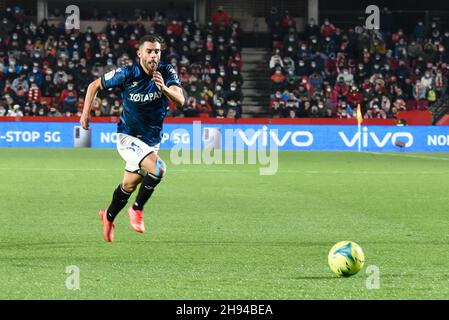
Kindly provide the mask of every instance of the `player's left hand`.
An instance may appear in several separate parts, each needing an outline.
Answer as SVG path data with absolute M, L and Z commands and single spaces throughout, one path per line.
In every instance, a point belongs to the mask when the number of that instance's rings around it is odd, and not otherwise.
M 153 73 L 153 77 L 152 79 L 156 84 L 159 91 L 164 92 L 165 88 L 166 88 L 163 77 L 159 71 L 157 71 Z

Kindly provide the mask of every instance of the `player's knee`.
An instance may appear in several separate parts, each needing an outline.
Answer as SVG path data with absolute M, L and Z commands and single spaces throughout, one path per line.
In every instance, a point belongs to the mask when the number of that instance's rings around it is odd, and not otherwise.
M 123 181 L 122 184 L 122 189 L 127 192 L 130 193 L 134 192 L 136 190 L 137 186 L 137 184 L 125 181 Z
M 156 162 L 155 175 L 156 176 L 162 179 L 166 174 L 167 169 L 164 161 L 158 157 Z

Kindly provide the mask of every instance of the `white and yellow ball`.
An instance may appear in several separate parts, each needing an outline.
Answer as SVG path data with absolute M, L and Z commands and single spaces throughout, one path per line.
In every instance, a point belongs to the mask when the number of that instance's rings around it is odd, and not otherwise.
M 341 241 L 334 245 L 331 249 L 328 255 L 328 263 L 331 270 L 336 274 L 341 277 L 348 277 L 355 274 L 361 270 L 364 266 L 365 258 L 363 251 L 359 245 L 354 242 L 350 241 Z

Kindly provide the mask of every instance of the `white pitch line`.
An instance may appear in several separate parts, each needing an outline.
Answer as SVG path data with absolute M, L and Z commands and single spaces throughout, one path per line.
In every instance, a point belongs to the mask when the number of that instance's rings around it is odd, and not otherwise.
M 412 172 L 406 171 L 355 171 L 337 171 L 339 170 L 331 171 L 295 170 L 284 170 L 280 169 L 277 173 L 286 174 L 294 173 L 299 174 L 322 175 L 347 175 L 351 174 L 356 175 L 402 175 L 404 174 L 411 175 L 415 174 L 420 175 L 438 175 L 449 174 L 449 172 L 421 171 L 416 171 Z M 37 172 L 42 171 L 69 172 L 80 172 L 91 171 L 95 172 L 110 171 L 109 169 L 97 168 L 78 169 L 76 168 L 69 169 L 65 168 L 10 168 L 0 167 L 0 171 L 33 171 Z M 178 169 L 180 170 L 173 169 L 168 172 L 174 173 L 258 173 L 259 166 L 257 169 L 251 170 L 225 169 Z
M 436 160 L 449 161 L 449 158 L 444 158 L 429 156 L 422 155 L 404 154 L 389 153 L 375 152 L 366 152 L 370 154 L 371 154 L 387 156 L 392 156 L 403 157 L 414 158 L 425 159 Z

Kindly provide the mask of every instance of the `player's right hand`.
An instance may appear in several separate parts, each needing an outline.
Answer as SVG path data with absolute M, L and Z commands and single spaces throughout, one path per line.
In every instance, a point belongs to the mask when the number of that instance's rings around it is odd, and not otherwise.
M 83 129 L 87 130 L 89 129 L 90 115 L 88 115 L 82 114 L 80 119 L 80 123 Z

